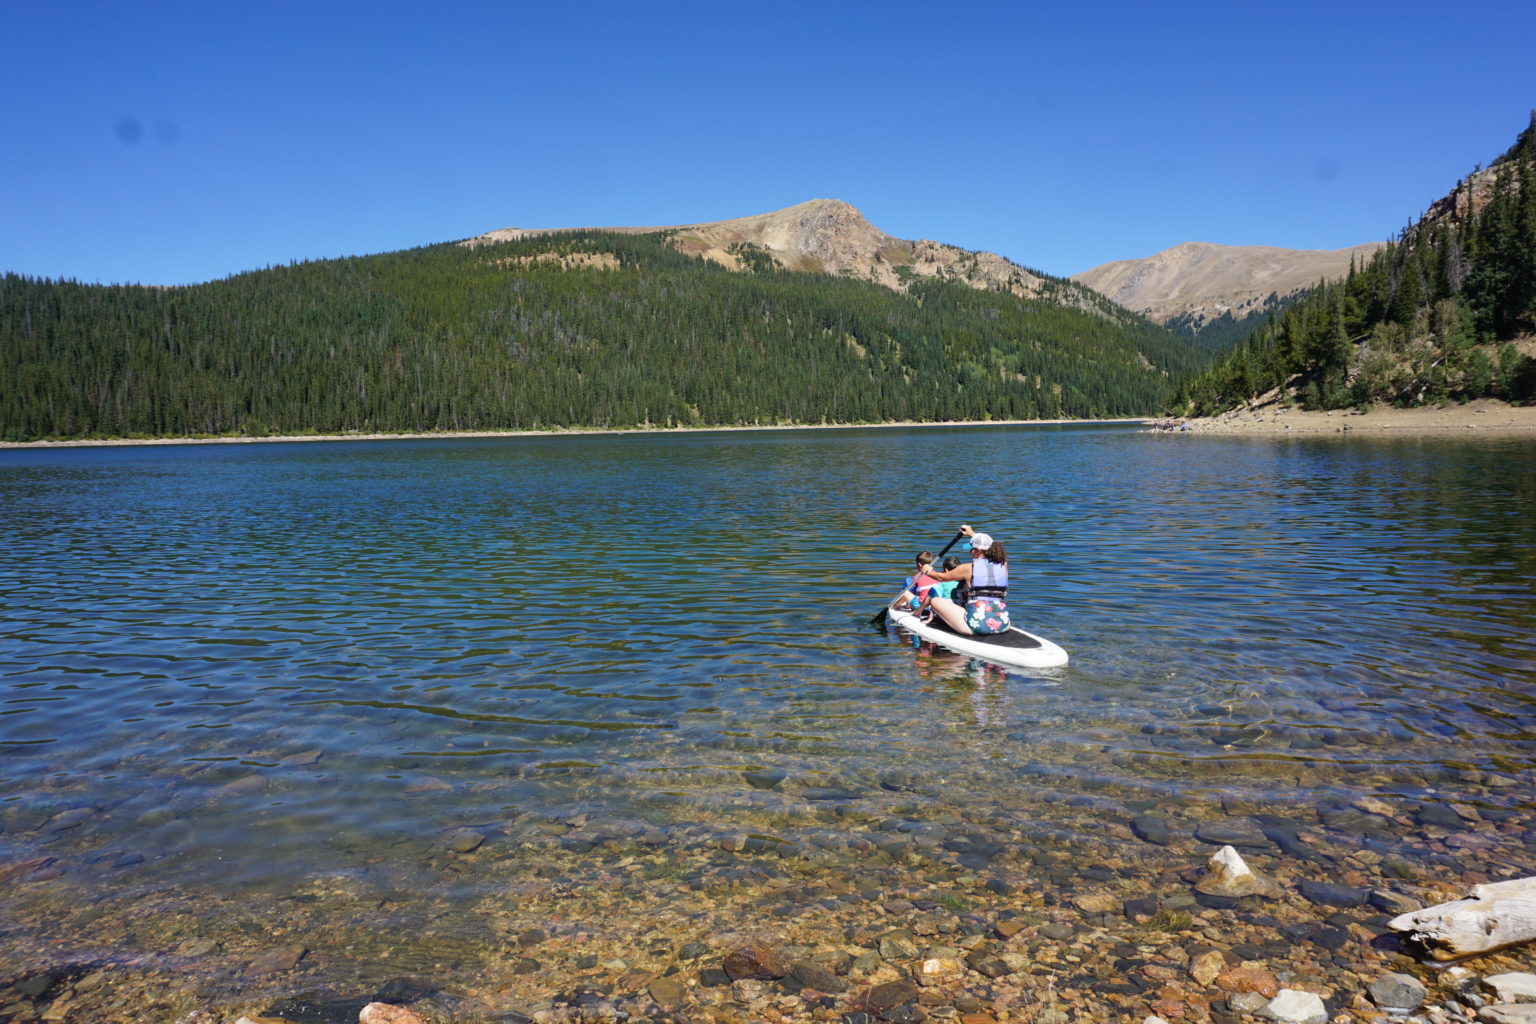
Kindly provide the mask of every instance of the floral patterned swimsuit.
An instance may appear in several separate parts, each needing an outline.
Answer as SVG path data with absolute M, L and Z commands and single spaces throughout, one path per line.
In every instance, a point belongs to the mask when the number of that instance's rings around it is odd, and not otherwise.
M 1012 626 L 1005 599 L 1008 582 L 1007 564 L 994 564 L 981 557 L 972 561 L 971 588 L 971 597 L 966 606 L 966 623 L 974 634 L 988 634 L 1004 632 Z

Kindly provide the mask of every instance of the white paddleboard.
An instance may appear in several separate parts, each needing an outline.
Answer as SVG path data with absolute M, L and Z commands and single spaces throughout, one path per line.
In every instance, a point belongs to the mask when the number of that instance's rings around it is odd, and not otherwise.
M 1055 643 L 1015 627 L 999 634 L 967 635 L 954 633 L 936 617 L 930 623 L 924 623 L 910 611 L 893 609 L 889 613 L 889 620 L 901 628 L 922 638 L 959 653 L 1010 666 L 1028 668 L 1044 668 L 1065 665 L 1069 660 L 1067 652 Z

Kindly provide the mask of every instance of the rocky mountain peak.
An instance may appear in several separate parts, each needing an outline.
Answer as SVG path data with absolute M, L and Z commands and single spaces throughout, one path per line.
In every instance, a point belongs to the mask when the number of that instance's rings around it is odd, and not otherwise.
M 784 269 L 833 274 L 868 280 L 896 289 L 905 289 L 913 278 L 939 277 L 979 288 L 1032 297 L 1045 293 L 1045 278 L 1003 257 L 926 240 L 911 241 L 890 236 L 870 223 L 857 208 L 840 199 L 814 199 L 780 210 L 730 220 L 661 227 L 629 227 L 589 229 L 623 233 L 669 232 L 671 244 L 681 251 L 735 269 L 745 269 L 742 248 L 747 245 L 766 253 Z M 571 230 L 502 228 L 470 239 L 461 244 L 476 246 Z M 1057 301 L 1076 308 L 1099 309 L 1092 296 L 1071 288 L 1051 291 Z

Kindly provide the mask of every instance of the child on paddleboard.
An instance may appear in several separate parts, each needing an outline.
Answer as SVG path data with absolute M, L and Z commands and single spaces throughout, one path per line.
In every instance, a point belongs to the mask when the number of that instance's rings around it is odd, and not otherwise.
M 906 600 L 911 611 L 920 612 L 927 608 L 931 599 L 940 583 L 931 575 L 934 558 L 932 552 L 924 551 L 915 555 L 915 573 L 905 580 L 905 588 L 902 598 Z
M 937 597 L 943 597 L 963 604 L 965 600 L 964 591 L 964 581 L 959 580 L 939 581 L 930 596 Z M 942 571 L 947 573 L 962 564 L 960 559 L 954 556 L 947 556 L 942 565 Z

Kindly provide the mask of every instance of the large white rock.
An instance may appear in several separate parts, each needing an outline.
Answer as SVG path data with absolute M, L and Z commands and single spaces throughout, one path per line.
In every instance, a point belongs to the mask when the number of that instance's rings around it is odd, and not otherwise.
M 1321 998 L 1314 994 L 1298 990 L 1283 989 L 1256 1015 L 1285 1024 L 1326 1024 L 1328 1017 L 1327 1010 Z
M 1512 972 L 1487 977 L 1483 979 L 1483 984 L 1493 991 L 1498 1003 L 1536 1003 L 1536 974 L 1521 972 Z
M 1536 1003 L 1524 1003 L 1520 1004 L 1502 1004 L 1486 1006 L 1478 1012 L 1478 1019 L 1489 1024 L 1536 1024 Z
M 1208 860 L 1206 873 L 1195 886 L 1197 891 L 1209 895 L 1228 897 L 1238 897 L 1256 895 L 1274 898 L 1280 897 L 1282 891 L 1277 883 L 1252 871 L 1233 847 L 1229 845 L 1223 847 Z

